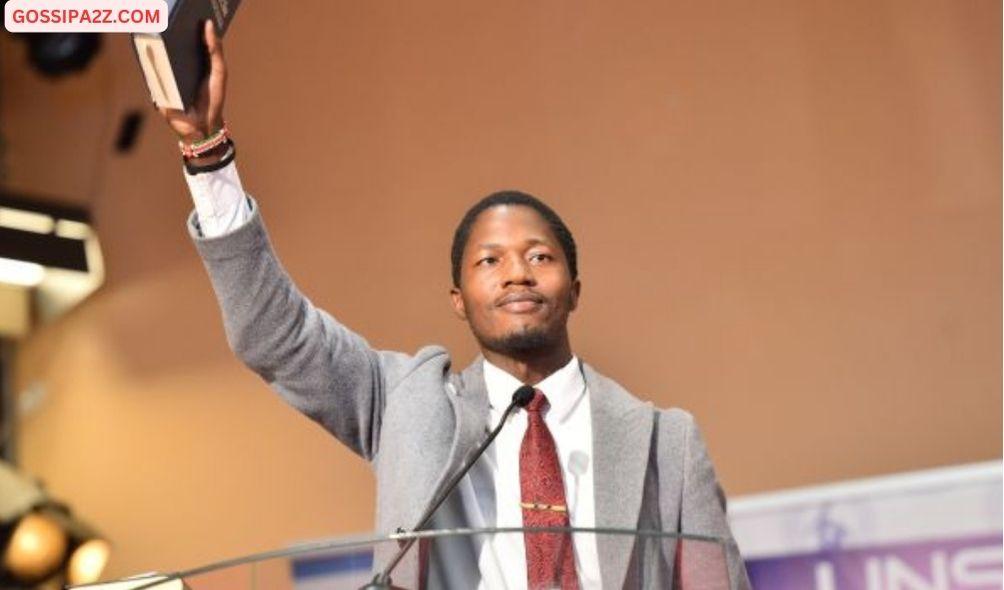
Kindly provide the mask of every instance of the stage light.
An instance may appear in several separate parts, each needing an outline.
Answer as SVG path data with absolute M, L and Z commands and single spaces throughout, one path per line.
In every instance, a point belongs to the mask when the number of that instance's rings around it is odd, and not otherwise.
M 88 210 L 76 206 L 59 204 L 50 199 L 0 192 L 0 337 L 23 338 L 37 325 L 52 321 L 80 303 L 100 286 L 104 279 L 103 257 L 96 233 L 91 225 Z
M 32 232 L 44 234 L 51 233 L 55 226 L 55 220 L 50 215 L 6 207 L 0 207 L 0 226 Z
M 86 584 L 98 581 L 110 557 L 111 547 L 109 543 L 102 539 L 90 539 L 78 546 L 71 556 L 67 568 L 67 582 L 72 585 Z
M 55 222 L 55 234 L 60 237 L 71 239 L 84 240 L 93 237 L 93 231 L 89 225 L 79 222 L 62 219 Z
M 0 282 L 23 287 L 34 287 L 40 284 L 43 280 L 45 276 L 45 269 L 40 265 L 35 263 L 5 258 L 0 258 Z
M 49 578 L 59 570 L 63 563 L 67 552 L 68 544 L 67 534 L 58 523 L 42 514 L 30 513 L 20 519 L 14 529 L 3 555 L 3 567 L 16 579 L 24 583 L 38 582 Z
M 76 584 L 97 581 L 109 559 L 111 546 L 95 529 L 75 516 L 66 505 L 55 501 L 35 482 L 17 471 L 8 464 L 0 461 L 0 567 L 0 588 L 30 588 L 41 582 L 49 583 L 55 581 Z
M 50 503 L 44 510 L 45 514 L 54 519 L 68 536 L 68 551 L 65 557 L 65 578 L 69 584 L 79 584 L 93 582 L 98 580 L 110 556 L 111 546 L 96 530 L 72 514 L 66 506 L 56 503 Z

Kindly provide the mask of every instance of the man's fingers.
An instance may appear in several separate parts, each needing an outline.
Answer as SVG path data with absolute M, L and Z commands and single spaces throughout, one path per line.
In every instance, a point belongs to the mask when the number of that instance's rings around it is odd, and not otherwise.
M 211 69 L 213 73 L 225 74 L 225 61 L 223 57 L 223 51 L 222 42 L 216 31 L 213 21 L 210 19 L 205 22 L 205 37 L 210 63 Z
M 166 107 L 158 106 L 157 110 L 166 121 L 177 131 L 179 125 L 183 126 L 193 126 L 192 117 L 183 111 Z
M 216 31 L 215 25 L 211 19 L 208 19 L 205 23 L 205 37 L 206 45 L 211 56 L 218 54 L 222 55 L 222 42 Z
M 164 118 L 171 119 L 184 114 L 184 112 L 178 109 L 170 108 L 171 107 L 158 106 L 157 109 Z
M 216 41 L 215 32 L 215 28 L 212 19 L 208 19 L 204 21 L 204 40 L 206 45 L 210 52 L 211 52 Z

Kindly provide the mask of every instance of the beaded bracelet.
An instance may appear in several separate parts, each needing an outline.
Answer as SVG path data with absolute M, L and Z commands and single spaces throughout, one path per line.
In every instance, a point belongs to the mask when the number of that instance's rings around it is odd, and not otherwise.
M 188 144 L 183 141 L 179 140 L 179 147 L 184 158 L 189 158 L 198 157 L 212 150 L 230 139 L 230 133 L 225 121 L 223 126 L 213 134 L 201 140 Z
M 218 162 L 211 164 L 197 164 L 194 160 L 187 158 L 182 158 L 185 169 L 188 175 L 196 175 L 200 173 L 216 171 L 225 167 L 235 160 L 236 152 L 236 148 L 235 144 L 232 140 L 228 142 L 228 146 L 226 151 Z

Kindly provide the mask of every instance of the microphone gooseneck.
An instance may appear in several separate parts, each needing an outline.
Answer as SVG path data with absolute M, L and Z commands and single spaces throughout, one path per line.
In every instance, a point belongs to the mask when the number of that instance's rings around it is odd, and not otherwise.
M 427 526 L 433 515 L 494 440 L 506 423 L 511 413 L 517 408 L 525 408 L 533 398 L 535 394 L 534 388 L 528 385 L 522 385 L 513 393 L 511 402 L 504 412 L 498 424 L 469 457 L 460 469 L 450 479 L 440 493 L 436 495 L 411 532 L 417 532 L 422 530 Z M 384 569 L 373 578 L 372 582 L 364 586 L 360 590 L 392 589 L 390 575 L 410 548 L 414 545 L 417 537 L 411 537 L 402 543 L 400 548 Z

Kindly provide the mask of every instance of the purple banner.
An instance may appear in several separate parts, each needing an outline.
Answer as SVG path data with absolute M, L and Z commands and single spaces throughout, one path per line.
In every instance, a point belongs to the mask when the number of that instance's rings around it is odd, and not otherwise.
M 852 549 L 836 549 L 814 553 L 746 561 L 753 587 L 760 590 L 1002 590 L 1002 535 L 886 545 Z

